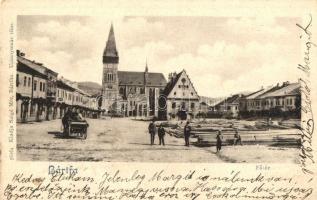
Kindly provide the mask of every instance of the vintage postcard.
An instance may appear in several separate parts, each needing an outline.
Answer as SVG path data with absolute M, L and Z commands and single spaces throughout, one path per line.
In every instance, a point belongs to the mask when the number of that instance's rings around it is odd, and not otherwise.
M 316 184 L 316 138 L 314 132 L 314 114 L 316 110 L 317 26 L 317 1 L 308 0 L 303 2 L 285 1 L 196 1 L 143 1 L 135 2 L 91 1 L 50 2 L 36 1 L 4 1 L 1 5 L 1 91 L 0 101 L 1 143 L 1 199 L 13 200 L 32 199 L 173 199 L 277 199 L 289 200 L 298 199 L 317 199 Z

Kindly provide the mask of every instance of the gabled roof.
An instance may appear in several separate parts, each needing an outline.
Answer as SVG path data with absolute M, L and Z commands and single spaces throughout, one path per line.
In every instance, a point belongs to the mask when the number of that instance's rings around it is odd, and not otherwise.
M 240 94 L 237 94 L 233 95 L 221 101 L 214 106 L 218 106 L 226 103 L 227 104 L 236 104 L 240 103 L 238 101 L 241 97 L 241 95 Z
M 246 97 L 247 100 L 254 99 L 255 99 L 268 92 L 272 90 L 273 88 L 274 90 L 274 86 L 269 86 L 265 88 L 263 88 L 260 90 Z
M 285 85 L 278 89 L 273 91 L 271 91 L 260 96 L 260 98 L 275 97 L 282 96 L 295 95 L 299 95 L 300 93 L 300 84 L 298 83 L 290 83 L 292 84 Z
M 199 100 L 199 96 L 190 78 L 184 69 L 180 72 L 181 73 L 176 74 L 176 76 L 171 79 L 167 84 L 163 92 L 164 96 L 165 94 L 167 98 L 171 92 L 176 85 L 179 79 L 182 75 L 184 72 L 187 77 L 194 91 L 198 97 Z
M 18 55 L 17 60 L 17 71 L 23 72 L 40 78 L 47 79 L 47 76 L 44 74 L 43 74 L 36 70 L 34 68 L 36 64 L 31 61 L 28 60 L 20 57 Z
M 122 71 L 118 71 L 119 86 L 120 85 L 132 85 L 143 86 L 144 84 L 145 74 L 144 72 L 140 72 Z M 165 87 L 166 83 L 166 80 L 163 74 L 161 73 L 148 73 L 148 80 L 146 84 L 148 86 L 160 86 Z

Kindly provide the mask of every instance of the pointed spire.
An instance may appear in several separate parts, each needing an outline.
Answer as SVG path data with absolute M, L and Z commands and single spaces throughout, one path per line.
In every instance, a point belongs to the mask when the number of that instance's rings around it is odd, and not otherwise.
M 148 72 L 148 68 L 147 57 L 146 59 L 146 63 L 145 72 L 147 73 Z
M 106 62 L 113 62 L 118 63 L 118 53 L 117 51 L 115 38 L 114 33 L 113 25 L 111 22 L 111 25 L 109 33 L 108 38 L 105 49 L 104 50 L 103 57 L 103 61 Z

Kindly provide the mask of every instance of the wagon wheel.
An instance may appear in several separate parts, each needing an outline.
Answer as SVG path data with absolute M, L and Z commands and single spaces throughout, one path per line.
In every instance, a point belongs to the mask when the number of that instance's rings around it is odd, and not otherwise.
M 85 140 L 87 137 L 87 127 L 82 134 L 82 138 Z

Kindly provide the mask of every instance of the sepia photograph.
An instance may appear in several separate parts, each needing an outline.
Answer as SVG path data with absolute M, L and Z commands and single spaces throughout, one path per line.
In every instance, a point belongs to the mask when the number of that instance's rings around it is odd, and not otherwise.
M 134 16 L 116 17 L 55 15 L 18 15 L 17 19 L 16 72 L 16 109 L 17 161 L 71 161 L 197 163 L 283 163 L 300 164 L 301 128 L 301 87 L 303 83 L 299 76 L 297 65 L 301 60 L 301 41 L 299 37 L 301 29 L 295 24 L 301 22 L 302 18 L 282 17 L 264 17 L 160 16 Z

